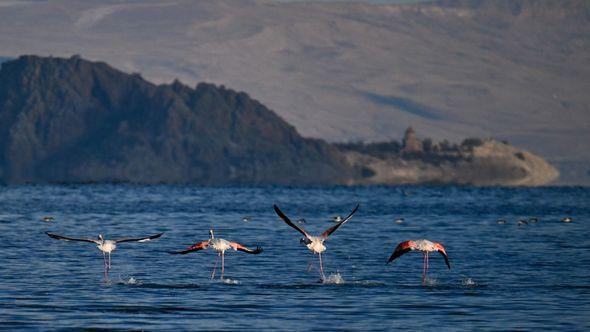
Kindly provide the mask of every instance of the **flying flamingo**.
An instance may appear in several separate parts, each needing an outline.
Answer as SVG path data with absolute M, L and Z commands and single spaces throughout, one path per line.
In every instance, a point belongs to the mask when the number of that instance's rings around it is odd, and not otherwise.
M 323 270 L 322 258 L 321 254 L 326 250 L 326 248 L 323 243 L 327 239 L 329 235 L 336 231 L 339 227 L 349 220 L 358 209 L 359 205 L 357 204 L 356 206 L 348 216 L 340 221 L 336 224 L 325 231 L 319 236 L 313 236 L 306 232 L 303 228 L 296 225 L 279 209 L 277 205 L 273 205 L 274 209 L 277 214 L 285 223 L 305 236 L 299 242 L 306 245 L 308 249 L 314 253 L 314 254 L 318 254 L 320 267 L 320 272 L 322 280 L 325 280 L 325 276 Z
M 116 248 L 118 243 L 129 242 L 146 242 L 158 238 L 164 234 L 162 233 L 152 235 L 147 237 L 135 238 L 124 238 L 113 240 L 105 240 L 101 234 L 98 235 L 97 239 L 87 238 L 72 238 L 51 233 L 47 232 L 45 233 L 52 238 L 60 240 L 69 241 L 74 241 L 95 243 L 98 249 L 103 253 L 104 265 L 104 274 L 106 279 L 108 277 L 108 273 L 111 268 L 111 254 Z M 108 260 L 106 259 L 108 254 Z
M 444 247 L 439 243 L 430 241 L 425 239 L 419 240 L 410 240 L 402 242 L 397 246 L 392 254 L 388 259 L 387 264 L 406 253 L 413 250 L 417 250 L 422 251 L 424 259 L 423 265 L 423 269 L 422 282 L 425 283 L 426 279 L 426 274 L 428 270 L 429 264 L 429 252 L 435 251 L 440 253 L 444 258 L 446 264 L 450 270 L 450 265 L 448 257 Z
M 215 273 L 219 257 L 221 257 L 221 279 L 223 279 L 224 273 L 224 259 L 225 251 L 232 248 L 236 251 L 240 251 L 251 254 L 260 254 L 263 250 L 262 248 L 257 246 L 254 250 L 248 248 L 238 243 L 233 241 L 229 241 L 221 238 L 215 238 L 213 229 L 209 230 L 210 235 L 210 239 L 197 243 L 189 247 L 185 250 L 173 252 L 170 252 L 170 254 L 184 254 L 205 249 L 211 246 L 214 250 L 218 252 L 211 277 L 212 279 L 215 277 Z

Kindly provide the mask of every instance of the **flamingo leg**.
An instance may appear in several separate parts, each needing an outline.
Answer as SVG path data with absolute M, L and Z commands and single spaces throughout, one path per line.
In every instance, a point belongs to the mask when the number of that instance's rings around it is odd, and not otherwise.
M 220 254 L 221 253 L 218 253 L 217 258 L 216 256 L 214 267 L 212 272 L 211 279 L 214 279 L 215 275 L 216 269 L 218 262 Z
M 110 272 L 111 266 L 111 254 L 109 251 L 108 256 L 108 268 Z
M 324 280 L 325 280 L 325 276 L 323 270 L 323 266 L 321 253 L 318 253 L 319 261 L 320 265 L 320 269 L 321 279 Z
M 428 273 L 429 267 L 429 252 L 426 252 L 426 273 Z
M 222 252 L 221 255 L 222 268 L 221 269 L 221 278 L 223 281 L 224 273 L 224 252 Z
M 107 253 L 103 252 L 104 268 L 104 276 L 106 280 L 108 277 L 108 268 L 106 254 Z
M 423 270 L 422 279 L 422 283 L 425 284 L 426 278 L 426 257 L 427 259 L 426 253 L 423 253 Z

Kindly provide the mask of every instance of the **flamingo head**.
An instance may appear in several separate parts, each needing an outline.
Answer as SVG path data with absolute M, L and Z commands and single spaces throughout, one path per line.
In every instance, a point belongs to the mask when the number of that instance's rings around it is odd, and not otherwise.
M 211 239 L 215 238 L 214 237 L 214 233 L 213 229 L 210 229 L 209 232 Z
M 99 234 L 98 237 L 97 237 L 100 242 L 104 242 L 104 238 L 102 234 Z

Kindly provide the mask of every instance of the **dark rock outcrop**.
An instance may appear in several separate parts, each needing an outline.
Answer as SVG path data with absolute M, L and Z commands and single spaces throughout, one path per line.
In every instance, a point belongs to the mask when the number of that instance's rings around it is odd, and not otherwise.
M 22 56 L 18 59 L 3 63 L 0 72 L 0 182 L 11 183 L 92 182 L 189 183 L 208 185 L 245 184 L 339 184 L 354 174 L 338 150 L 322 141 L 301 137 L 292 126 L 246 94 L 202 82 L 194 89 L 177 82 L 167 85 L 155 85 L 146 81 L 138 74 L 127 74 L 114 69 L 104 63 L 87 61 L 77 56 L 68 59 Z

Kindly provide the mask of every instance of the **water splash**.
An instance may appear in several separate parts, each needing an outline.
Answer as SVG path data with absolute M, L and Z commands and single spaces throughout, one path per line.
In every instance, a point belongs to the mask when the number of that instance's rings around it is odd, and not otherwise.
M 438 284 L 438 280 L 435 278 L 426 277 L 424 281 L 423 280 L 423 285 L 426 286 L 437 286 Z
M 477 284 L 472 278 L 466 277 L 461 280 L 461 284 L 464 286 L 472 287 L 477 286 Z
M 142 283 L 140 282 L 136 279 L 134 277 L 130 277 L 130 278 L 122 282 L 127 285 L 137 285 Z
M 324 284 L 343 284 L 344 282 L 344 280 L 339 272 L 335 273 L 330 274 L 327 278 L 321 280 L 321 282 Z
M 240 282 L 238 280 L 230 279 L 220 279 L 221 282 L 226 284 L 235 285 L 239 284 Z
M 105 283 L 108 285 L 142 285 L 143 283 L 135 278 L 134 277 L 130 277 L 127 279 L 123 279 L 120 277 L 119 276 L 118 280 L 113 280 L 109 279 L 105 280 Z

